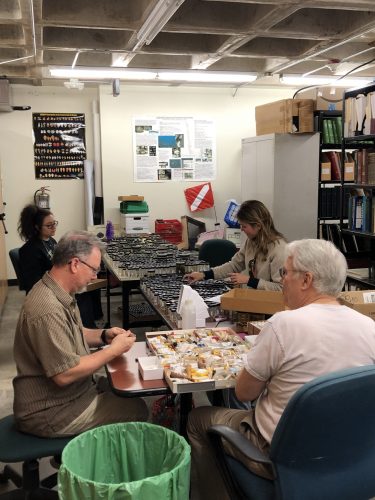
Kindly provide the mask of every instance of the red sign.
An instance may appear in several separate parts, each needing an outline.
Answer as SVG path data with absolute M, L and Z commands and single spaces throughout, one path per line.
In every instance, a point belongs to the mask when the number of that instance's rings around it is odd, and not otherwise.
M 206 183 L 190 188 L 184 190 L 185 196 L 191 212 L 203 210 L 214 206 L 214 199 L 212 189 L 210 183 Z

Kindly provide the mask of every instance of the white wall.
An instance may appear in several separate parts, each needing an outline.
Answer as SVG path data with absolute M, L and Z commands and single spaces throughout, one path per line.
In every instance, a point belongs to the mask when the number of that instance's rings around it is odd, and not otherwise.
M 293 93 L 292 89 L 280 90 L 239 89 L 233 98 L 233 89 L 154 86 L 121 86 L 121 94 L 117 97 L 112 97 L 111 86 L 103 85 L 99 90 L 86 88 L 82 91 L 69 90 L 61 87 L 39 87 L 12 85 L 12 105 L 31 105 L 31 111 L 0 113 L 0 160 L 2 171 L 4 199 L 6 203 L 6 222 L 9 233 L 6 237 L 7 250 L 21 245 L 16 229 L 20 212 L 26 204 L 32 202 L 34 192 L 42 186 L 50 185 L 51 207 L 58 222 L 57 238 L 69 229 L 85 229 L 84 196 L 84 184 L 82 180 L 36 180 L 34 172 L 32 129 L 32 112 L 83 112 L 86 116 L 86 142 L 88 159 L 93 159 L 93 148 L 91 102 L 100 98 L 103 182 L 105 218 L 119 222 L 119 208 L 118 195 L 135 194 L 143 195 L 150 206 L 152 226 L 155 218 L 178 218 L 186 214 L 204 220 L 209 230 L 213 228 L 214 212 L 210 209 L 192 214 L 188 210 L 183 192 L 185 188 L 199 184 L 199 182 L 133 183 L 133 170 L 132 120 L 134 116 L 187 116 L 212 118 L 216 125 L 217 157 L 217 178 L 212 182 L 218 219 L 222 220 L 228 198 L 240 200 L 241 138 L 255 135 L 255 120 L 254 109 L 256 105 L 291 97 Z M 8 279 L 15 278 L 13 268 L 8 260 Z
M 119 97 L 113 97 L 109 86 L 102 86 L 100 90 L 103 184 L 105 218 L 119 223 L 119 208 L 118 195 L 142 194 L 150 207 L 151 230 L 154 228 L 154 220 L 158 218 L 170 219 L 179 218 L 183 215 L 189 215 L 205 221 L 208 230 L 212 229 L 215 221 L 213 209 L 190 213 L 184 196 L 184 189 L 200 184 L 200 181 L 145 183 L 134 183 L 133 169 L 132 119 L 136 116 L 200 117 L 213 119 L 216 126 L 217 160 L 217 178 L 212 182 L 217 216 L 221 222 L 227 206 L 226 200 L 233 198 L 240 202 L 241 138 L 255 135 L 255 106 L 276 100 L 292 97 L 292 90 L 262 90 L 250 88 L 239 89 L 233 98 L 233 89 L 213 88 L 197 88 L 162 86 L 130 86 L 122 84 Z
M 17 225 L 20 212 L 25 205 L 33 202 L 34 192 L 42 186 L 48 185 L 50 189 L 51 208 L 59 224 L 56 234 L 57 238 L 70 229 L 81 229 L 85 228 L 84 181 L 74 179 L 70 180 L 35 179 L 33 152 L 32 125 L 32 112 L 85 112 L 87 157 L 92 160 L 93 152 L 91 102 L 97 98 L 97 89 L 85 89 L 81 92 L 58 87 L 38 87 L 15 85 L 11 87 L 11 104 L 16 105 L 32 106 L 30 111 L 15 111 L 8 113 L 0 113 L 0 155 L 3 185 L 3 198 L 5 202 L 6 224 L 8 231 L 6 238 L 7 252 L 12 248 L 20 246 L 22 242 L 17 233 Z M 15 274 L 8 258 L 8 279 L 14 279 Z

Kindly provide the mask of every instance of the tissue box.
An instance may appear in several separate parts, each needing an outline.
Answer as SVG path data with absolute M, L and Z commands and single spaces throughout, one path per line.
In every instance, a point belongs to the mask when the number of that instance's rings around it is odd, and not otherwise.
M 163 368 L 160 364 L 160 362 L 157 356 L 150 356 L 146 357 L 138 357 L 138 364 L 139 370 L 144 380 L 149 380 L 162 379 L 164 373 Z

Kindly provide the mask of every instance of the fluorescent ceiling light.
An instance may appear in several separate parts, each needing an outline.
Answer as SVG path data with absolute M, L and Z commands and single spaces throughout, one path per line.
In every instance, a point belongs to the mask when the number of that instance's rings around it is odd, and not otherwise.
M 243 73 L 208 72 L 204 71 L 183 71 L 179 72 L 167 71 L 160 71 L 158 74 L 158 79 L 164 81 L 174 81 L 220 83 L 249 83 L 254 81 L 258 77 L 255 74 Z
M 280 82 L 287 85 L 297 86 L 324 85 L 331 85 L 337 87 L 355 87 L 364 86 L 372 82 L 371 77 L 365 78 L 349 78 L 338 79 L 338 76 L 334 77 L 326 77 L 320 76 L 308 77 L 304 77 L 296 75 L 284 75 L 280 77 Z
M 157 78 L 157 72 L 155 71 L 125 69 L 107 68 L 99 69 L 101 68 L 75 68 L 73 69 L 68 67 L 62 68 L 49 68 L 51 77 L 64 78 L 89 79 L 106 79 L 137 80 L 149 80 Z
M 191 82 L 224 83 L 230 83 L 237 84 L 253 82 L 257 78 L 257 74 L 243 73 L 210 72 L 189 70 L 177 72 L 165 70 L 155 70 L 151 71 L 138 69 L 97 68 L 86 68 L 56 67 L 49 67 L 50 76 L 58 78 L 71 78 L 84 80 L 91 79 L 100 79 L 141 80 L 170 81 Z

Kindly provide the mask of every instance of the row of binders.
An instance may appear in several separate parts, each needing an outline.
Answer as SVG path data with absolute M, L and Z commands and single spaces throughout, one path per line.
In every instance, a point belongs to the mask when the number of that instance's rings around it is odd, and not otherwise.
M 344 133 L 344 137 L 353 137 L 359 135 L 375 135 L 375 92 L 370 92 L 366 95 L 361 93 L 354 97 L 347 97 L 345 100 L 345 112 Z
M 322 224 L 320 227 L 320 239 L 324 239 L 332 242 L 335 246 L 341 250 L 346 254 L 354 253 L 356 254 L 362 250 L 359 245 L 355 235 L 353 234 L 342 233 L 340 227 L 339 223 L 332 223 L 328 224 Z
M 342 172 L 341 168 L 342 162 L 342 153 L 337 151 L 326 151 L 321 153 L 321 181 L 327 181 L 334 180 L 341 181 L 342 177 Z M 344 175 L 344 181 L 355 181 L 355 159 L 352 153 L 345 152 L 344 156 L 345 160 Z
M 350 230 L 364 232 L 375 233 L 375 197 L 373 194 L 372 190 L 354 189 L 350 191 L 348 203 L 348 227 Z
M 375 149 L 361 149 L 354 151 L 353 156 L 355 165 L 354 174 L 354 180 L 356 184 L 362 184 L 375 185 Z
M 319 219 L 340 219 L 341 211 L 341 186 L 332 186 L 330 187 L 324 187 L 320 189 L 319 205 L 318 209 L 319 211 Z M 343 189 L 344 196 L 347 198 L 344 202 L 344 209 L 343 218 L 347 218 L 348 214 L 347 209 L 348 205 L 347 201 L 350 195 L 349 191 Z
M 344 175 L 344 181 L 354 182 L 360 184 L 375 185 L 375 149 L 359 149 L 352 152 L 345 152 L 344 156 L 345 160 Z M 341 181 L 342 175 L 341 167 L 342 161 L 342 153 L 337 151 L 327 151 L 321 153 L 321 181 L 327 181 L 332 180 Z
M 341 144 L 342 138 L 342 116 L 336 116 L 338 117 L 323 118 L 322 123 L 322 139 L 324 144 Z

